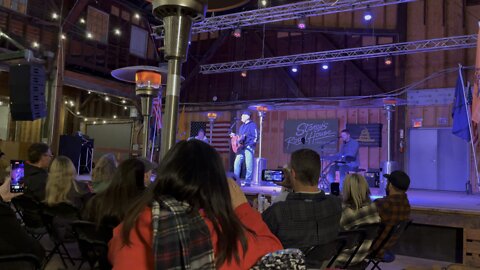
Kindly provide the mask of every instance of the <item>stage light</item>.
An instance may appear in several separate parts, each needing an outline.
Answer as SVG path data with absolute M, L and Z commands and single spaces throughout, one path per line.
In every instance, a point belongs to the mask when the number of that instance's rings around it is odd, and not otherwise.
M 33 48 L 39 48 L 40 44 L 37 42 L 33 42 L 32 45 Z
M 298 67 L 295 66 L 291 68 L 291 71 L 295 73 L 298 72 Z
M 385 57 L 384 61 L 385 65 L 391 65 L 393 62 L 392 57 Z
M 233 33 L 233 36 L 237 38 L 240 38 L 242 34 L 241 30 L 240 28 L 236 28 Z
M 117 116 L 115 115 L 112 116 L 114 117 L 112 118 L 117 119 Z
M 306 27 L 306 18 L 304 17 L 302 17 L 298 19 L 297 22 L 297 27 L 300 29 L 305 29 Z
M 323 63 L 322 66 L 323 71 L 324 70 L 328 70 L 329 68 L 329 64 L 327 63 Z
M 87 31 L 86 36 L 88 39 L 92 39 L 93 38 L 93 34 L 89 32 L 88 33 Z
M 57 20 L 59 16 L 58 15 L 56 12 L 53 12 L 52 15 L 52 19 L 56 20 L 56 18 Z
M 117 27 L 114 31 L 114 34 L 118 36 L 122 35 L 121 34 L 120 28 L 119 30 Z
M 370 9 L 366 8 L 368 9 L 364 12 L 363 17 L 366 22 L 367 20 L 367 22 L 372 20 L 373 19 L 373 15 Z
M 84 18 L 80 18 L 80 22 L 81 24 L 85 24 L 86 22 Z
M 105 101 L 109 101 L 111 99 L 107 96 L 105 96 Z
M 140 20 L 140 14 L 136 13 L 135 12 L 134 18 L 138 20 L 139 18 Z
M 241 76 L 243 77 L 247 77 L 247 72 L 248 71 L 244 70 L 241 72 Z

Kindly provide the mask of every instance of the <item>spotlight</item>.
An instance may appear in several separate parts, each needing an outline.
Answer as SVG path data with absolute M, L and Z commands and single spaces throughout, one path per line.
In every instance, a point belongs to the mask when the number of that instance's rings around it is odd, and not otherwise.
M 372 13 L 370 9 L 368 9 L 364 12 L 363 17 L 366 22 L 367 20 L 367 22 L 372 20 L 373 18 L 373 17 Z
M 85 24 L 86 22 L 84 18 L 80 18 L 80 22 L 81 24 Z
M 295 66 L 291 68 L 291 71 L 295 73 L 298 72 L 298 67 Z
M 105 96 L 105 101 L 109 101 L 111 99 L 107 96 Z
M 93 38 L 93 34 L 89 32 L 87 32 L 86 35 L 88 39 L 92 39 Z
M 40 44 L 37 42 L 33 42 L 32 45 L 33 48 L 39 48 Z
M 112 118 L 117 119 L 117 116 L 115 115 L 112 116 L 114 117 Z
M 122 35 L 121 34 L 120 28 L 119 30 L 117 27 L 114 31 L 114 34 L 118 36 Z
M 52 19 L 56 20 L 57 18 L 58 20 L 59 15 L 55 12 L 53 12 L 52 15 Z
M 329 68 L 329 67 L 328 63 L 323 63 L 322 66 L 323 71 L 324 70 L 328 70 Z
M 240 38 L 242 33 L 241 34 L 241 30 L 240 28 L 236 28 L 233 33 L 233 36 L 237 38 Z
M 300 29 L 305 29 L 306 27 L 306 18 L 304 17 L 302 17 L 298 19 L 297 22 L 297 27 Z
M 384 61 L 385 65 L 391 65 L 393 62 L 392 58 L 390 57 L 385 57 Z
M 243 77 L 247 77 L 247 72 L 248 71 L 244 70 L 241 72 L 241 76 Z

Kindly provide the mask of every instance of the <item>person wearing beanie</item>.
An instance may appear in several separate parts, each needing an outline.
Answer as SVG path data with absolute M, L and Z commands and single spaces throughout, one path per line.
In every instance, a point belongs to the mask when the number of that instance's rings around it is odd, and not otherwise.
M 410 178 L 405 172 L 397 170 L 392 172 L 391 174 L 385 174 L 384 176 L 387 180 L 386 195 L 384 198 L 378 199 L 375 202 L 379 214 L 381 219 L 381 223 L 384 225 L 384 229 L 377 239 L 374 245 L 372 245 L 371 250 L 376 250 L 381 242 L 386 238 L 389 231 L 399 222 L 407 220 L 410 218 L 410 206 L 406 191 L 408 190 L 410 183 Z M 393 253 L 388 250 L 395 244 L 398 239 L 396 237 L 392 237 L 382 250 L 378 253 L 377 257 L 381 258 L 385 261 L 393 261 L 395 257 Z
M 258 133 L 256 124 L 251 120 L 251 111 L 244 111 L 241 116 L 241 120 L 243 124 L 240 126 L 238 134 L 231 133 L 230 135 L 232 138 L 232 147 L 236 155 L 234 163 L 234 173 L 237 178 L 240 178 L 241 169 L 244 162 L 245 162 L 246 171 L 245 178 L 245 186 L 250 186 L 252 180 L 253 174 L 253 170 L 255 149 L 258 138 Z

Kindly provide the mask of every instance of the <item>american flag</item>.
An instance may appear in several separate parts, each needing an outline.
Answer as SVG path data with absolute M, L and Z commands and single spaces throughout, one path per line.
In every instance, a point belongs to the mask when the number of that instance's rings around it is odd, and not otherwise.
M 230 148 L 230 139 L 229 135 L 230 129 L 230 122 L 226 121 L 224 122 L 220 121 L 213 123 L 212 136 L 212 141 L 211 145 L 220 153 L 228 153 Z M 210 140 L 210 122 L 202 122 L 192 121 L 190 125 L 190 136 L 193 137 L 197 135 L 199 129 L 204 129 L 206 137 Z

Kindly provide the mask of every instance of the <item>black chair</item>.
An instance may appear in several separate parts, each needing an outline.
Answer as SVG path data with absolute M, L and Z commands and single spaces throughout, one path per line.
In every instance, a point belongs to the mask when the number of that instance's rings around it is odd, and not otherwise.
M 408 229 L 413 220 L 407 220 L 396 223 L 390 230 L 387 235 L 382 241 L 376 248 L 376 249 L 371 251 L 367 258 L 367 262 L 366 267 L 372 263 L 373 265 L 371 269 L 377 269 L 381 270 L 379 263 L 388 263 L 392 261 L 385 261 L 383 257 L 378 259 L 379 254 L 390 242 L 394 238 L 398 239 L 402 235 L 404 231 Z M 371 244 L 373 247 L 376 243 L 375 242 Z
M 73 259 L 64 244 L 68 242 L 74 242 L 76 240 L 73 234 L 72 223 L 80 218 L 79 210 L 74 206 L 68 203 L 60 203 L 53 206 L 46 206 L 45 204 L 42 214 L 42 218 L 48 233 L 54 245 L 53 249 L 49 253 L 46 258 L 47 263 L 55 254 L 59 255 L 65 268 L 68 268 L 64 259 L 68 258 L 73 265 L 75 265 Z
M 34 255 L 33 254 L 21 253 L 22 254 L 5 255 L 1 255 L 0 258 L 0 269 L 19 270 L 38 270 L 42 268 L 40 260 Z
M 87 221 L 79 221 L 72 222 L 72 227 L 77 240 L 80 251 L 82 255 L 82 260 L 78 269 L 80 269 L 84 262 L 88 262 L 90 268 L 94 268 L 97 264 L 97 269 L 106 270 L 111 269 L 111 266 L 108 260 L 108 241 L 112 238 L 113 232 L 113 227 L 103 226 L 98 226 L 94 223 Z
M 363 224 L 355 227 L 348 231 L 341 231 L 338 236 L 346 238 L 346 243 L 343 249 L 339 250 L 338 254 L 329 261 L 328 267 L 331 267 L 340 254 L 345 252 L 350 255 L 347 261 L 343 265 L 337 266 L 343 269 L 348 269 L 352 261 L 358 253 L 360 249 L 365 241 L 372 241 L 377 238 L 380 227 L 380 223 L 374 223 L 370 224 Z
M 45 225 L 42 218 L 43 205 L 32 198 L 24 195 L 12 199 L 12 203 L 16 210 L 20 212 L 20 216 L 22 220 L 24 226 L 27 232 L 33 237 L 37 240 L 40 240 L 47 232 Z
M 340 236 L 332 241 L 324 244 L 315 245 L 310 247 L 301 249 L 305 256 L 306 264 L 308 268 L 319 268 L 323 266 L 323 264 L 332 260 L 334 261 L 338 255 L 340 250 L 343 250 L 347 242 L 347 237 Z

